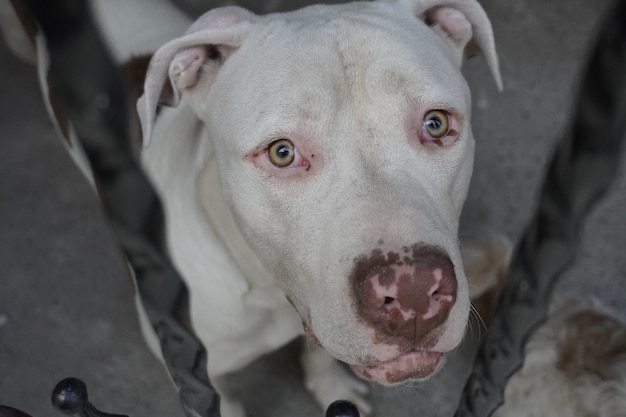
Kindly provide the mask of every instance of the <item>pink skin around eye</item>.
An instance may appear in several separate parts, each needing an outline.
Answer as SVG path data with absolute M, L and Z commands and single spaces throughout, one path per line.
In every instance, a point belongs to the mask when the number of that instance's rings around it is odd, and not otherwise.
M 422 144 L 428 147 L 436 146 L 437 147 L 450 145 L 455 142 L 459 135 L 460 125 L 458 118 L 452 113 L 448 112 L 444 112 L 448 117 L 448 124 L 449 124 L 447 133 L 443 136 L 439 138 L 435 138 L 430 135 L 426 126 L 426 121 L 422 120 L 420 124 L 419 135 L 419 139 Z

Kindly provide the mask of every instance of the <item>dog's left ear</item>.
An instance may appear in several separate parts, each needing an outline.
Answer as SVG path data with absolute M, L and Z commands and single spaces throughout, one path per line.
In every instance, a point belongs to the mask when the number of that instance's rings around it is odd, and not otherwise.
M 163 104 L 170 106 L 177 106 L 184 90 L 193 88 L 202 77 L 214 76 L 226 59 L 241 46 L 257 16 L 241 7 L 232 6 L 214 9 L 206 13 L 193 23 L 184 36 L 170 41 L 157 50 L 149 64 L 144 85 L 144 93 L 136 103 L 142 129 L 144 147 L 149 143 L 154 122 L 157 106 Z
M 449 44 L 454 57 L 460 68 L 464 58 L 474 54 L 479 50 L 484 54 L 498 88 L 502 90 L 502 82 L 491 23 L 481 5 L 475 0 L 396 0 L 406 6 L 416 16 L 422 20 L 428 25 Z

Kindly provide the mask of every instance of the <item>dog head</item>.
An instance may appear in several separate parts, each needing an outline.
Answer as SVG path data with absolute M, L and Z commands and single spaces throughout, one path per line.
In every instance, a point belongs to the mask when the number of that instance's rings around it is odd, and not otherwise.
M 456 348 L 463 336 L 469 315 L 468 288 L 458 245 L 457 229 L 472 170 L 474 141 L 470 125 L 470 92 L 459 69 L 470 48 L 482 49 L 499 86 L 500 78 L 490 23 L 481 7 L 474 0 L 403 0 L 397 1 L 361 2 L 332 6 L 312 6 L 295 12 L 260 16 L 236 7 L 214 9 L 195 22 L 186 35 L 163 46 L 154 56 L 147 75 L 144 95 L 138 104 L 145 140 L 149 139 L 158 102 L 174 105 L 186 99 L 205 125 L 213 147 L 223 193 L 244 236 L 300 314 L 308 335 L 335 357 L 350 364 L 359 375 L 386 384 L 430 377 L 444 364 L 444 353 Z

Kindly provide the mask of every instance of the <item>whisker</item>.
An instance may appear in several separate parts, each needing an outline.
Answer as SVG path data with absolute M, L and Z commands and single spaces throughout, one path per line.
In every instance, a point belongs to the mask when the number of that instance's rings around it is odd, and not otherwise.
M 488 331 L 488 327 L 483 319 L 475 306 L 471 303 L 470 304 L 470 314 L 472 314 L 477 320 L 479 325 L 481 325 L 478 330 L 480 331 L 481 327 L 483 328 L 486 333 Z

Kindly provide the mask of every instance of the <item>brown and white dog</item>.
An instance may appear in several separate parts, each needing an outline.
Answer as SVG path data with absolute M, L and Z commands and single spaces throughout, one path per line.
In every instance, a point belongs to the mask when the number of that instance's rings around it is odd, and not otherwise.
M 386 385 L 429 378 L 444 366 L 446 353 L 457 348 L 467 329 L 471 295 L 481 293 L 508 262 L 510 250 L 505 240 L 495 237 L 460 246 L 458 235 L 459 218 L 472 172 L 474 143 L 471 127 L 470 92 L 459 68 L 468 52 L 483 51 L 497 84 L 501 84 L 491 25 L 482 7 L 474 0 L 386 0 L 309 7 L 293 12 L 260 16 L 238 7 L 217 8 L 191 22 L 166 1 L 140 0 L 129 1 L 93 0 L 95 14 L 118 62 L 124 66 L 149 61 L 141 55 L 154 53 L 146 73 L 143 94 L 137 105 L 144 141 L 143 163 L 164 200 L 167 216 L 168 245 L 173 259 L 190 287 L 192 320 L 196 331 L 209 350 L 209 374 L 215 378 L 237 369 L 305 332 L 314 346 L 302 354 L 306 385 L 323 407 L 340 397 L 355 402 L 364 413 L 370 413 L 366 385 L 346 375 L 333 358 L 348 363 L 358 376 Z M 48 82 L 45 42 L 31 25 L 44 96 L 73 156 L 88 174 L 70 123 L 64 123 Z M 236 400 L 223 398 L 224 417 L 244 414 Z M 4 28 L 12 27 L 10 13 L 1 13 Z M 147 325 L 146 336 L 159 351 Z M 6 36 L 16 38 L 14 32 L 5 29 Z
M 620 417 L 626 415 L 626 326 L 604 309 L 601 303 L 573 298 L 557 297 L 552 304 L 548 321 L 535 332 L 526 345 L 524 366 L 510 379 L 506 388 L 504 404 L 494 413 L 494 417 L 536 417 L 540 416 L 603 417 Z

